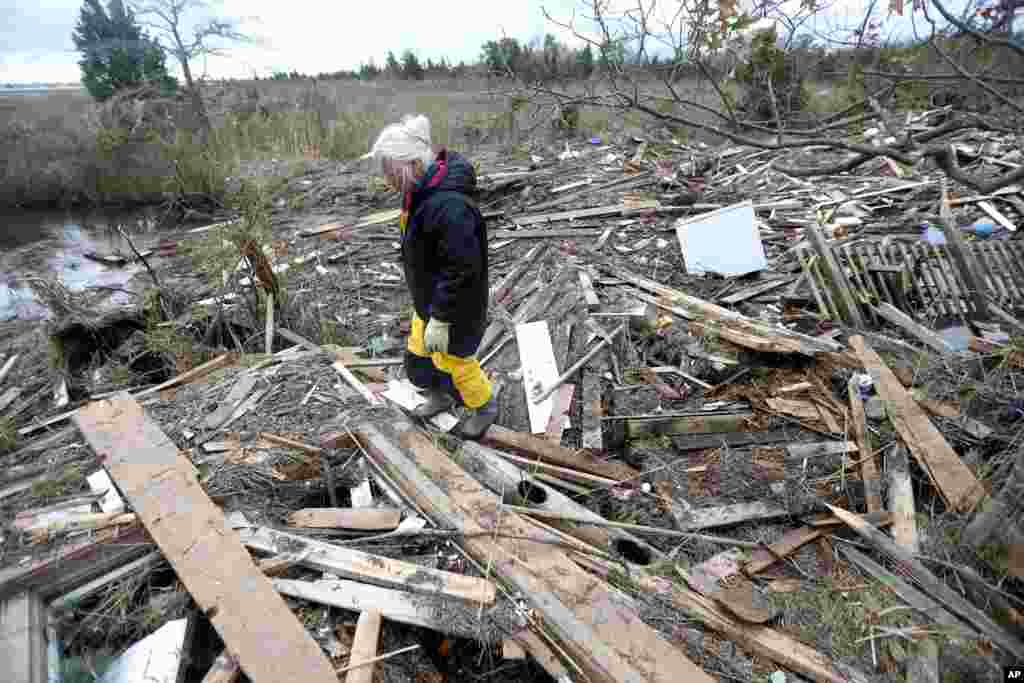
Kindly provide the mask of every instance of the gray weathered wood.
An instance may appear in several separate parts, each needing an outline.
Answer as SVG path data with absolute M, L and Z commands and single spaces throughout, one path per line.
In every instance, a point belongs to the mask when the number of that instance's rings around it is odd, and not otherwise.
M 878 315 L 890 323 L 900 328 L 933 350 L 944 355 L 952 354 L 954 350 L 942 337 L 922 325 L 915 320 L 887 302 L 882 302 L 873 309 Z
M 858 452 L 858 447 L 856 443 L 849 441 L 833 441 L 831 442 L 790 444 L 786 449 L 787 453 L 787 457 L 795 459 L 803 459 Z
M 488 611 L 485 611 L 483 623 L 476 623 L 477 608 L 471 604 L 453 605 L 441 596 L 429 596 L 348 580 L 332 580 L 308 581 L 275 578 L 272 582 L 276 590 L 286 596 L 357 612 L 369 606 L 379 610 L 385 619 L 413 626 L 422 627 L 448 635 L 464 638 L 477 639 L 483 636 L 484 640 L 498 632 L 490 621 Z M 463 620 L 450 618 L 451 610 L 462 610 L 473 619 Z
M 0 601 L 0 669 L 4 683 L 45 683 L 49 680 L 48 659 L 47 613 L 42 599 L 35 593 L 21 593 Z
M 504 460 L 498 452 L 476 443 L 466 441 L 457 454 L 466 470 L 482 483 L 504 499 L 544 510 L 564 513 L 601 522 L 604 518 L 551 487 L 531 477 L 526 470 Z M 616 541 L 633 544 L 645 549 L 653 559 L 662 556 L 661 552 L 641 539 L 621 530 L 595 526 L 568 523 L 555 526 L 607 552 L 616 552 Z
M 415 564 L 371 554 L 263 527 L 249 527 L 237 530 L 241 541 L 250 549 L 273 554 L 287 552 L 296 556 L 296 563 L 322 571 L 382 586 L 396 587 L 415 592 L 489 604 L 496 600 L 496 589 L 493 583 L 483 579 L 425 567 Z
M 723 506 L 703 508 L 691 508 L 681 515 L 679 521 L 685 530 L 698 530 L 732 525 L 749 521 L 772 519 L 789 516 L 788 510 L 784 507 L 760 501 L 755 502 L 732 504 Z
M 613 448 L 623 445 L 618 441 L 647 438 L 664 435 L 687 434 L 731 433 L 740 431 L 746 422 L 753 419 L 753 414 L 749 412 L 735 412 L 731 413 L 674 413 L 658 415 L 618 416 L 603 417 L 601 422 L 606 423 L 614 439 L 609 447 Z
M 912 576 L 923 590 L 936 600 L 946 605 L 947 609 L 976 628 L 994 643 L 1014 656 L 1019 660 L 1024 659 L 1024 644 L 1017 635 L 1012 634 L 936 577 L 908 550 L 898 545 L 882 532 L 856 515 L 837 507 L 828 505 L 829 509 L 855 532 L 889 557 L 901 563 L 902 568 Z

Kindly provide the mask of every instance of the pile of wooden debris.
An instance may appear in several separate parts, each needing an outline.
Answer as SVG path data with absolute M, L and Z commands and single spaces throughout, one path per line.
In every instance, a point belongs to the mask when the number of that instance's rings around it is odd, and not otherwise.
M 500 388 L 501 417 L 480 444 L 455 439 L 458 411 L 419 424 L 408 415 L 423 397 L 401 374 L 402 305 L 395 211 L 376 213 L 352 223 L 280 231 L 274 271 L 291 271 L 290 296 L 318 297 L 321 278 L 351 298 L 333 314 L 359 347 L 309 341 L 268 316 L 263 356 L 224 354 L 166 382 L 94 400 L 57 415 L 18 415 L 19 449 L 3 457 L 0 498 L 10 522 L 0 558 L 0 661 L 13 662 L 13 681 L 38 682 L 70 652 L 68 644 L 126 600 L 151 616 L 137 643 L 113 662 L 100 681 L 139 680 L 139 661 L 149 662 L 148 680 L 334 681 L 483 679 L 581 681 L 876 681 L 1002 680 L 1000 667 L 1023 660 L 1024 543 L 1018 523 L 1023 475 L 1022 418 L 1024 272 L 1015 227 L 1024 217 L 1019 185 L 984 195 L 955 195 L 939 179 L 906 177 L 896 162 L 811 183 L 778 173 L 764 152 L 639 142 L 632 152 L 594 145 L 530 167 L 492 168 L 481 179 L 494 273 L 491 320 L 479 356 Z M 1020 152 L 992 132 L 959 137 L 956 149 L 980 172 L 1020 168 Z M 14 386 L 0 394 L 0 414 L 18 397 Z M 907 123 L 922 128 L 943 113 L 930 111 Z M 217 295 L 208 306 L 243 306 Z M 0 365 L 1 383 L 17 358 Z

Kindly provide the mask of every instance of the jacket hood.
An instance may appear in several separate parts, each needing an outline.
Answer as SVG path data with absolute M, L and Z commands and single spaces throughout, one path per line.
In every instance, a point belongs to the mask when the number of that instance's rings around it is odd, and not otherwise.
M 469 195 L 475 194 L 477 189 L 475 170 L 466 158 L 457 153 L 442 149 L 430 165 L 414 191 L 414 203 L 419 203 L 435 192 L 457 192 Z

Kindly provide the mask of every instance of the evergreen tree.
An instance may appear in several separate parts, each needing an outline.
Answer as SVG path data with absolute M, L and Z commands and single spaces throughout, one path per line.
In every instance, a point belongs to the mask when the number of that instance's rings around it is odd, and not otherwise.
M 415 54 L 412 50 L 407 49 L 403 54 L 402 63 L 402 73 L 404 78 L 412 80 L 422 80 L 424 77 L 424 71 L 423 67 Z
M 387 55 L 385 69 L 389 76 L 393 78 L 401 77 L 402 69 L 401 65 L 398 61 L 393 52 L 389 50 Z
M 593 72 L 595 63 L 592 48 L 588 42 L 584 49 L 577 51 L 576 58 L 576 66 L 580 77 L 585 78 L 589 78 Z
M 124 88 L 133 88 L 147 83 L 155 85 L 165 94 L 175 91 L 176 80 L 167 72 L 164 52 L 156 41 L 152 40 L 137 23 L 131 11 L 125 8 L 122 0 L 109 0 L 106 10 L 97 0 L 84 0 L 72 39 L 81 57 L 79 64 L 82 74 L 82 83 L 92 97 L 102 102 Z

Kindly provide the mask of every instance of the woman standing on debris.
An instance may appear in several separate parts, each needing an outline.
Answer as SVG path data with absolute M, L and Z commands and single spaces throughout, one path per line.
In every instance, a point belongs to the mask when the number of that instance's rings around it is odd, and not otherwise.
M 435 154 L 431 145 L 429 120 L 423 115 L 405 117 L 401 123 L 386 126 L 366 158 L 372 158 L 391 188 L 401 191 L 403 199 L 401 218 L 402 254 L 405 276 L 415 307 L 405 359 L 406 374 L 412 383 L 426 391 L 427 401 L 413 412 L 424 419 L 448 410 L 458 401 L 473 412 L 459 428 L 463 438 L 480 439 L 498 415 L 493 389 L 476 356 L 486 323 L 488 296 L 488 257 L 486 233 L 482 215 L 469 196 L 477 187 L 474 167 L 462 155 L 442 149 Z

